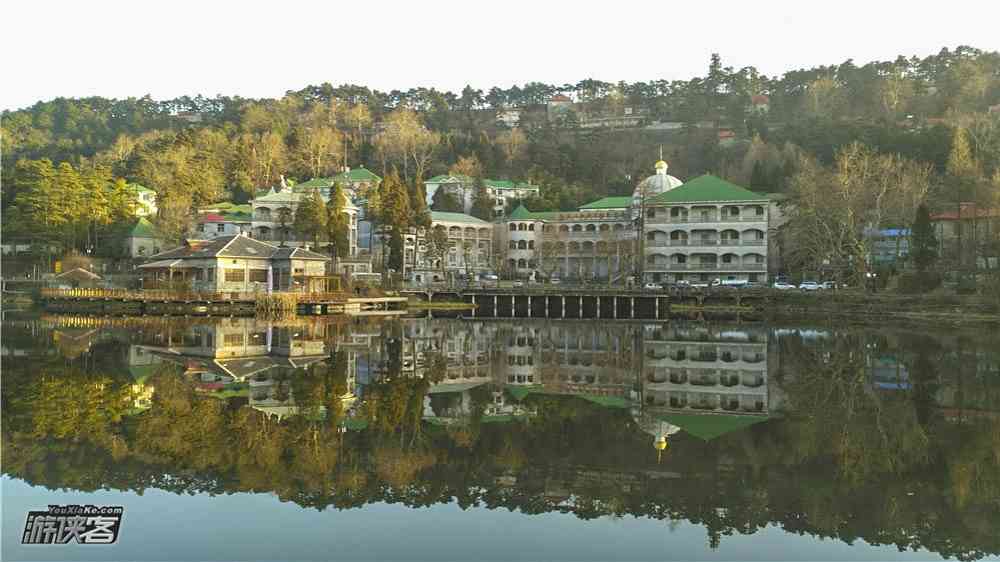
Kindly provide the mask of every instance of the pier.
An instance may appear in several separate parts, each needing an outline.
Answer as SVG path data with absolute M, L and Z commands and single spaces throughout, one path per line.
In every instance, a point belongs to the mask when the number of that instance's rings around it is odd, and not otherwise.
M 406 290 L 401 292 L 429 302 L 456 301 L 472 304 L 475 308 L 464 315 L 468 318 L 536 318 L 569 319 L 649 320 L 661 320 L 678 313 L 719 311 L 738 312 L 762 312 L 769 297 L 766 292 L 760 291 L 727 289 L 708 291 L 661 292 L 610 288 L 542 288 L 525 287 L 510 289 L 473 288 L 468 289 Z
M 51 312 L 66 312 L 102 315 L 227 316 L 256 316 L 258 293 L 203 293 L 157 290 L 77 289 L 40 289 L 40 299 L 44 308 Z M 406 313 L 407 297 L 352 297 L 345 293 L 275 293 L 273 294 L 294 296 L 296 313 L 300 315 L 327 315 L 331 314 L 400 316 Z

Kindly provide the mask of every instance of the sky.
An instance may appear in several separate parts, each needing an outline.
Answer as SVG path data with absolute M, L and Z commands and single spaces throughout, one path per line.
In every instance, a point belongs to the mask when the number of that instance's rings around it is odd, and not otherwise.
M 0 8 L 3 18 L 0 109 L 15 109 L 58 97 L 152 97 L 163 100 L 183 95 L 276 97 L 311 84 L 354 83 L 385 91 L 422 86 L 459 92 L 466 84 L 485 90 L 533 81 L 560 84 L 593 78 L 612 82 L 686 79 L 705 74 L 711 53 L 719 52 L 726 67 L 755 66 L 766 75 L 853 59 L 858 65 L 874 60 L 893 60 L 898 54 L 924 56 L 961 45 L 1000 51 L 1000 2 L 983 0 L 922 1 L 842 0 L 835 2 L 738 1 L 557 2 L 509 0 L 505 2 L 356 0 L 339 2 L 284 0 L 229 2 L 215 0 L 155 2 L 11 0 Z

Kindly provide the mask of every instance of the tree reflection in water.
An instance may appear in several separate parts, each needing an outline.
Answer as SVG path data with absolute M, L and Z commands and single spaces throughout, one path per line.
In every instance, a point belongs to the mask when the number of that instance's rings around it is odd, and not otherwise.
M 79 490 L 156 488 L 182 493 L 273 492 L 304 507 L 358 508 L 379 501 L 420 507 L 445 502 L 534 513 L 561 511 L 583 518 L 629 515 L 704 524 L 713 548 L 727 535 L 751 534 L 773 523 L 793 533 L 927 550 L 968 560 L 1000 552 L 1000 346 L 994 335 L 951 333 L 932 336 L 880 329 L 717 328 L 695 325 L 663 328 L 613 324 L 572 328 L 437 321 L 270 326 L 255 355 L 226 355 L 223 342 L 236 343 L 232 330 L 262 334 L 258 325 L 175 325 L 172 329 L 101 326 L 78 338 L 57 319 L 29 319 L 4 325 L 4 350 L 22 350 L 18 360 L 3 356 L 3 471 L 32 484 Z M 655 346 L 705 346 L 705 332 L 720 351 L 714 355 L 698 350 L 698 357 L 738 366 L 735 349 L 760 344 L 766 359 L 766 415 L 732 429 L 685 425 L 685 420 L 751 419 L 746 415 L 694 414 L 656 396 L 690 388 L 655 369 L 689 369 L 691 360 Z M 70 355 L 52 342 L 73 339 Z M 660 459 L 650 443 L 669 441 Z M 701 363 L 698 380 L 713 383 Z M 751 377 L 746 388 L 759 388 L 760 379 Z

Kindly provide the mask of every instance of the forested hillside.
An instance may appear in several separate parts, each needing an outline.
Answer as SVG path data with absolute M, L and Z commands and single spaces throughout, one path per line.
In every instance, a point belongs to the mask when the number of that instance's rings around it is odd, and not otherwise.
M 182 210 L 224 199 L 246 202 L 255 191 L 276 185 L 282 175 L 295 182 L 330 175 L 343 166 L 366 166 L 384 177 L 394 169 L 413 192 L 424 178 L 450 171 L 470 171 L 492 178 L 527 179 L 542 186 L 541 200 L 528 202 L 530 207 L 568 209 L 599 196 L 630 192 L 639 178 L 649 175 L 661 147 L 674 175 L 684 179 L 708 171 L 760 191 L 786 190 L 803 157 L 815 157 L 820 164 L 833 165 L 838 149 L 858 140 L 880 153 L 894 153 L 931 166 L 933 174 L 945 174 L 957 127 L 967 136 L 978 176 L 985 182 L 997 173 L 1000 146 L 1000 53 L 960 47 L 923 58 L 905 57 L 858 66 L 851 61 L 767 77 L 752 67 L 734 69 L 713 55 L 705 74 L 689 80 L 609 83 L 591 79 L 561 86 L 534 82 L 506 89 L 478 90 L 468 86 L 459 93 L 420 88 L 384 93 L 360 85 L 312 85 L 278 99 L 184 97 L 172 100 L 87 98 L 50 100 L 2 115 L 3 206 L 7 213 L 28 184 L 21 176 L 36 168 L 17 161 L 49 159 L 57 166 L 67 162 L 81 175 L 98 173 L 139 183 L 158 191 L 162 210 Z M 636 126 L 583 128 L 579 118 L 627 115 L 639 117 Z M 559 93 L 575 101 L 568 118 L 552 119 L 545 103 Z M 518 107 L 521 126 L 511 128 L 497 122 L 498 112 Z M 37 222 L 38 216 L 8 217 L 9 226 Z M 939 182 L 935 182 L 930 196 L 952 201 Z

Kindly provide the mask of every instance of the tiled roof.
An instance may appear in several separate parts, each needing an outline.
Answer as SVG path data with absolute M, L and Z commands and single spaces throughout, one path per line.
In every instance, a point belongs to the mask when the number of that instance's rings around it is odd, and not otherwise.
M 254 202 L 297 202 L 302 196 L 302 194 L 293 191 L 289 189 L 288 191 L 269 192 L 265 195 L 256 197 Z
M 767 198 L 710 174 L 705 174 L 658 195 L 646 203 L 654 205 L 658 204 L 733 201 L 766 201 Z
M 190 241 L 182 246 L 150 257 L 159 260 L 179 259 L 222 258 L 269 258 L 282 259 L 290 256 L 299 259 L 329 260 L 329 258 L 315 252 L 299 248 L 281 247 L 242 235 L 219 237 L 206 242 Z
M 153 224 L 145 218 L 139 218 L 136 224 L 130 232 L 130 237 L 141 238 L 154 238 L 158 237 L 158 232 Z
M 538 190 L 538 186 L 525 182 L 518 182 L 506 180 L 483 179 L 484 185 L 489 188 L 501 190 L 517 189 Z M 474 184 L 476 180 L 471 177 L 463 175 L 452 175 L 446 174 L 433 177 L 424 181 L 425 184 Z
M 755 105 L 769 104 L 769 98 L 767 95 L 759 94 L 751 97 L 751 104 Z
M 432 222 L 452 222 L 472 224 L 487 226 L 493 224 L 473 216 L 462 213 L 431 211 L 431 218 Z
M 591 209 L 596 210 L 625 208 L 630 207 L 632 203 L 632 196 L 610 196 L 589 203 L 579 207 L 579 210 L 586 210 Z

